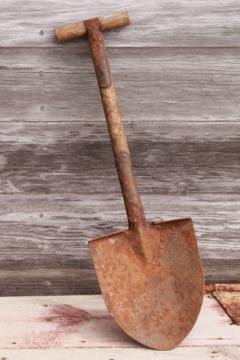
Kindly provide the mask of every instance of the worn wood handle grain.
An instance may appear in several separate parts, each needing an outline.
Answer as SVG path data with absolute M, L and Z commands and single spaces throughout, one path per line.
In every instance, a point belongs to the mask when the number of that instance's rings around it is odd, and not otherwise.
M 56 29 L 56 37 L 58 42 L 62 42 L 74 40 L 83 36 L 86 35 L 87 31 L 83 21 L 79 22 L 65 25 L 60 27 Z M 121 11 L 123 12 L 119 12 L 107 17 L 98 17 L 99 21 L 101 30 L 105 31 L 126 26 L 130 24 L 130 20 L 127 11 Z
M 109 64 L 100 22 L 98 18 L 90 20 L 84 22 L 88 35 L 88 41 L 99 87 L 101 97 L 109 132 L 117 170 L 125 205 L 130 229 L 136 229 L 145 223 L 145 216 L 136 182 L 134 177 L 131 157 L 126 138 L 121 114 L 119 106 L 116 92 Z

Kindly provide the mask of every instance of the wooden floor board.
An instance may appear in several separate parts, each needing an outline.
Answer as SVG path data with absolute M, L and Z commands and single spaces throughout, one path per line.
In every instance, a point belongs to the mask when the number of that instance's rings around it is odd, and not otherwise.
M 237 360 L 240 356 L 240 347 L 234 346 L 215 346 L 211 347 L 202 347 L 180 348 L 167 352 L 161 352 L 140 348 L 136 349 L 114 348 L 102 348 L 80 349 L 40 349 L 28 350 L 24 349 L 18 350 L 4 350 L 0 351 L 0 356 L 9 360 L 64 360 L 68 359 L 73 360 L 77 360 L 81 359 L 88 360 L 108 360 L 112 359 L 121 360 L 147 360 L 145 359 L 154 360 L 196 360 L 194 359 L 203 360 L 213 360 L 214 358 L 217 360 Z
M 127 336 L 117 325 L 108 313 L 104 304 L 101 296 L 60 296 L 58 297 L 38 297 L 0 298 L 0 325 L 0 349 L 7 349 L 74 348 L 116 348 L 139 348 L 139 345 Z M 196 324 L 191 332 L 180 346 L 184 348 L 196 346 L 235 346 L 239 345 L 239 341 L 240 327 L 236 325 L 231 325 L 231 320 L 213 297 L 208 294 L 205 297 L 202 309 Z

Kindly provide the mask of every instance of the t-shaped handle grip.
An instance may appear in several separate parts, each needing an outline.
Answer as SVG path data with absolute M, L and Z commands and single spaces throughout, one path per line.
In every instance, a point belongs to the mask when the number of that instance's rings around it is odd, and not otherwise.
M 74 40 L 83 36 L 87 34 L 87 30 L 85 26 L 84 21 L 81 21 L 81 22 L 69 24 L 60 27 L 56 29 L 56 35 L 57 41 L 62 42 Z M 100 29 L 101 31 L 105 31 L 126 26 L 130 24 L 130 20 L 127 11 L 122 11 L 106 17 L 98 17 L 98 20 L 100 25 Z

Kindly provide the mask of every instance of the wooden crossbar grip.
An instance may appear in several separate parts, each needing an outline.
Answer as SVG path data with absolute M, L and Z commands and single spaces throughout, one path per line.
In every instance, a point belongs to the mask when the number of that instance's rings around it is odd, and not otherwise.
M 81 37 L 85 35 L 86 35 L 87 31 L 83 21 L 81 21 L 81 22 L 69 24 L 63 26 L 56 29 L 56 35 L 57 41 L 62 42 L 73 40 Z M 119 12 L 107 17 L 99 17 L 100 28 L 102 31 L 106 31 L 117 28 L 126 26 L 130 24 L 130 21 L 127 10 L 122 12 Z

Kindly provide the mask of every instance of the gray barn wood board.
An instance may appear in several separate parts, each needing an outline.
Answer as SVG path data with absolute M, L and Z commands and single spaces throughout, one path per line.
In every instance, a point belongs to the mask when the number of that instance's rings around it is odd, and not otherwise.
M 164 49 L 160 48 L 148 49 L 140 48 L 136 49 L 109 49 L 109 54 L 116 85 L 121 103 L 121 108 L 126 120 L 134 122 L 165 121 L 217 121 L 222 122 L 226 121 L 239 122 L 240 116 L 240 49 Z M 1 96 L 1 121 L 34 121 L 38 122 L 63 121 L 104 121 L 102 108 L 91 61 L 86 42 L 82 40 L 85 45 L 85 49 L 79 49 L 78 45 L 67 48 L 60 44 L 58 48 L 50 49 L 0 48 L 1 82 L 0 86 Z
M 57 25 L 97 15 L 106 15 L 118 10 L 128 9 L 133 22 L 131 27 L 106 34 L 108 51 L 124 117 L 126 130 L 134 160 L 135 171 L 149 220 L 192 216 L 199 241 L 207 282 L 232 282 L 240 280 L 240 196 L 240 100 L 240 33 L 240 3 L 236 0 L 211 1 L 165 0 L 158 1 L 150 0 L 146 9 L 144 1 L 79 1 L 73 0 L 9 1 L 0 3 L 2 20 L 0 24 L 0 274 L 0 295 L 43 295 L 97 293 L 99 289 L 87 246 L 87 240 L 127 226 L 127 224 L 99 95 L 86 41 L 60 45 L 55 44 L 53 30 Z
M 36 121 L 32 123 L 20 122 L 3 123 L 0 132 L 0 166 L 1 172 L 0 193 L 63 193 L 94 194 L 102 194 L 110 192 L 120 192 L 120 190 L 105 122 L 103 116 L 95 123 L 86 120 L 82 122 L 49 123 Z M 126 122 L 126 130 L 129 140 L 129 145 L 133 155 L 136 175 L 142 193 L 154 194 L 205 193 L 226 193 L 231 194 L 240 193 L 240 163 L 239 159 L 240 149 L 240 140 L 239 125 L 235 123 L 226 124 L 198 122 L 194 127 L 192 123 L 180 122 L 148 122 Z
M 109 45 L 121 47 L 125 46 L 166 47 L 235 47 L 240 45 L 239 30 L 239 20 L 240 4 L 238 0 L 198 0 L 194 1 L 188 0 L 147 0 L 137 0 L 100 0 L 94 1 L 84 0 L 80 1 L 74 0 L 43 0 L 39 1 L 33 0 L 24 1 L 16 0 L 1 1 L 1 9 L 3 20 L 0 24 L 1 41 L 0 46 L 43 46 L 55 46 L 53 38 L 52 29 L 60 24 L 79 21 L 79 19 L 111 14 L 116 11 L 128 9 L 133 23 L 131 28 L 120 30 L 106 36 Z
M 18 295 L 25 292 L 29 294 L 59 294 L 98 292 L 98 287 L 96 277 L 87 247 L 87 240 L 127 227 L 127 223 L 122 199 L 118 194 L 105 195 L 79 195 L 75 194 L 29 195 L 10 194 L 0 196 L 1 245 L 0 252 L 0 286 L 2 295 Z M 204 261 L 206 278 L 207 282 L 227 282 L 237 281 L 239 274 L 239 263 L 240 251 L 238 223 L 239 219 L 240 197 L 227 195 L 205 195 L 201 194 L 189 196 L 143 195 L 143 202 L 147 210 L 147 216 L 149 220 L 164 220 L 172 218 L 192 216 L 199 242 L 202 257 Z

